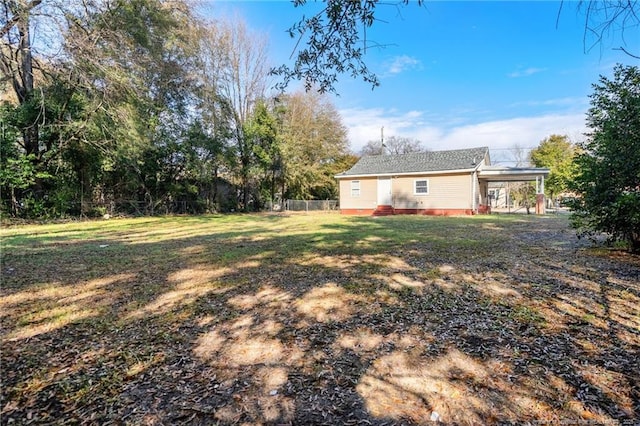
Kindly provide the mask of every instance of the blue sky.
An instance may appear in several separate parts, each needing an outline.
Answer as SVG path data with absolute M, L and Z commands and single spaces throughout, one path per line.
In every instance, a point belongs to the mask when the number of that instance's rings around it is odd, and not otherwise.
M 621 46 L 640 53 L 640 28 L 627 28 L 624 34 L 613 30 L 602 43 L 594 45 L 595 39 L 584 34 L 584 16 L 577 11 L 578 2 L 565 1 L 561 8 L 559 2 L 545 1 L 528 2 L 514 1 L 483 2 L 428 1 L 420 8 L 415 2 L 405 6 L 379 4 L 376 17 L 382 20 L 367 31 L 367 39 L 386 47 L 368 49 L 365 62 L 379 77 L 382 85 L 373 90 L 367 83 L 344 75 L 337 86 L 338 96 L 330 95 L 348 129 L 351 148 L 356 153 L 368 140 L 379 140 L 382 125 L 386 137 L 393 136 L 417 138 L 426 148 L 434 150 L 489 146 L 494 163 L 512 160 L 512 147 L 532 148 L 550 134 L 566 134 L 575 142 L 581 141 L 586 130 L 585 119 L 593 83 L 597 82 L 600 75 L 611 76 L 614 64 L 640 65 L 640 61 L 614 49 Z M 270 62 L 274 65 L 289 63 L 296 42 L 285 31 L 304 14 L 310 15 L 321 6 L 313 1 L 301 8 L 296 8 L 288 1 L 239 1 L 205 1 L 203 11 L 213 19 L 226 19 L 234 14 L 244 19 L 250 29 L 268 37 Z

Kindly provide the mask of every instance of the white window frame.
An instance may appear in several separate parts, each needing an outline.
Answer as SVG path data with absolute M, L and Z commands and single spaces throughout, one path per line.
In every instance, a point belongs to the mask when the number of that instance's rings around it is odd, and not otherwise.
M 428 179 L 415 179 L 414 182 L 414 195 L 419 196 L 425 196 L 429 195 L 429 191 L 430 187 Z M 426 192 L 418 192 L 418 182 L 425 182 L 426 184 Z
M 351 197 L 360 197 L 361 191 L 361 184 L 360 180 L 352 180 L 351 183 Z

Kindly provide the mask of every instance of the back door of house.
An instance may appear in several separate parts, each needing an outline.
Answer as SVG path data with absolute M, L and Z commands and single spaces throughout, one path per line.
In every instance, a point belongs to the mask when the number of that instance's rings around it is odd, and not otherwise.
M 392 197 L 391 178 L 378 178 L 378 182 L 377 203 L 379 205 L 392 205 Z

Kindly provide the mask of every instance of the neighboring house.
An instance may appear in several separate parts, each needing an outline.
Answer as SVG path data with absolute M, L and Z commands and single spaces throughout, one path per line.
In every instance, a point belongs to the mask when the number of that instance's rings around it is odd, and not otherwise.
M 507 197 L 508 188 L 506 183 L 502 182 L 491 182 L 488 188 L 489 204 L 491 208 L 505 208 L 508 206 Z
M 538 200 L 542 196 L 544 185 L 544 177 L 548 176 L 549 170 L 536 168 L 516 168 L 491 166 L 488 147 L 468 149 L 424 152 L 395 155 L 382 155 L 362 157 L 352 168 L 335 176 L 339 180 L 340 194 L 340 209 L 342 214 L 375 215 L 401 214 L 466 215 L 490 212 L 489 182 L 524 181 L 538 181 Z M 541 213 L 544 209 L 544 198 L 535 211 Z

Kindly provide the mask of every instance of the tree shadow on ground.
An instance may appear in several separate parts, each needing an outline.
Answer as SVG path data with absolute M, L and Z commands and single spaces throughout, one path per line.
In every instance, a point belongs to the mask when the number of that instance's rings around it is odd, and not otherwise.
M 436 418 L 447 424 L 464 424 L 549 421 L 633 422 L 639 415 L 640 283 L 640 260 L 623 254 L 607 255 L 592 251 L 569 232 L 565 218 L 323 218 L 319 225 L 314 217 L 273 216 L 244 216 L 237 225 L 228 217 L 175 221 L 170 228 L 152 229 L 149 223 L 122 231 L 113 226 L 89 240 L 22 240 L 3 254 L 3 287 L 0 300 L 3 354 L 2 422 L 160 423 L 220 424 L 424 424 Z

